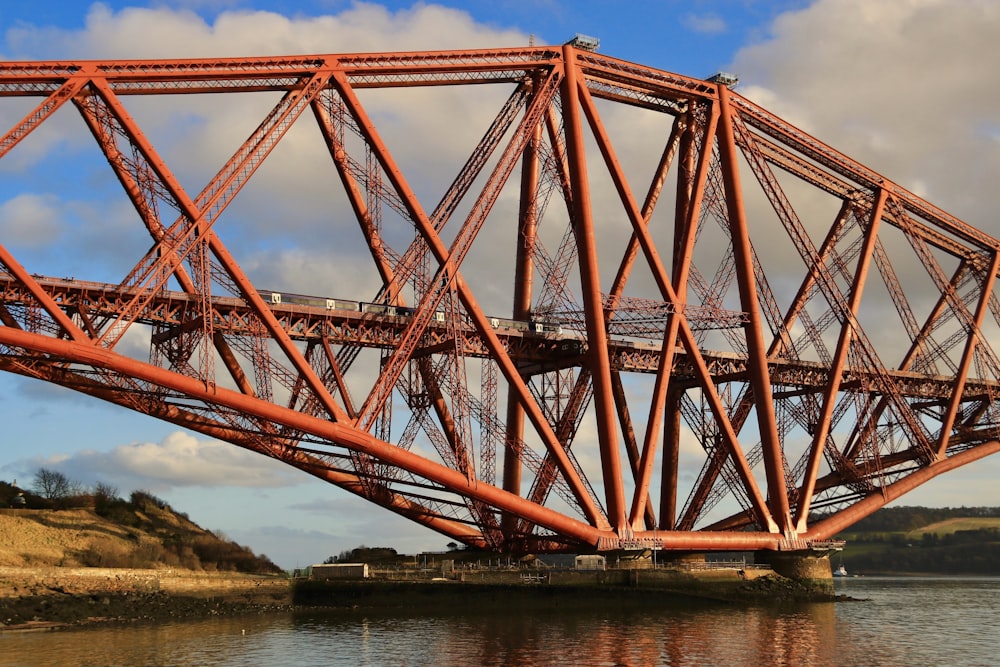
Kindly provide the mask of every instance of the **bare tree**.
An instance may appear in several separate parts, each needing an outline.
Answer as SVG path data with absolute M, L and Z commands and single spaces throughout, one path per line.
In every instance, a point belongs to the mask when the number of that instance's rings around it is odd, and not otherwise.
M 55 501 L 63 500 L 73 495 L 75 491 L 75 486 L 71 480 L 64 474 L 58 471 L 45 468 L 40 468 L 36 473 L 33 482 L 33 488 L 39 495 L 47 499 Z
M 101 502 L 111 502 L 119 500 L 119 492 L 118 488 L 110 484 L 103 482 L 98 482 L 94 488 L 94 495 L 97 500 Z

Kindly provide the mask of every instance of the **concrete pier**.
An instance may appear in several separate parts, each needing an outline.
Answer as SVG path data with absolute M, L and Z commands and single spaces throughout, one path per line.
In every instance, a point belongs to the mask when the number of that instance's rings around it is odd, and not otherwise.
M 775 573 L 814 588 L 819 592 L 833 594 L 833 580 L 829 552 L 795 551 L 786 552 L 768 551 L 760 551 L 755 553 L 755 562 L 770 564 Z

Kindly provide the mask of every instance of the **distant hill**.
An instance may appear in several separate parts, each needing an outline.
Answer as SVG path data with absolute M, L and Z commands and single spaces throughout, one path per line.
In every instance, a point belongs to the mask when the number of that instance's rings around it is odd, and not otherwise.
M 907 531 L 923 528 L 935 523 L 953 519 L 977 518 L 986 519 L 1000 519 L 1000 507 L 931 508 L 919 506 L 902 506 L 882 509 L 856 523 L 848 531 L 852 533 L 868 532 Z
M 4 482 L 0 482 L 0 527 L 0 567 L 39 567 L 182 568 L 196 571 L 217 572 L 276 573 L 282 570 L 269 559 L 195 524 L 185 514 L 176 512 L 165 502 L 146 492 L 133 492 L 128 500 L 106 494 L 78 495 L 60 499 L 57 503 L 22 490 Z
M 834 557 L 835 562 L 842 560 L 852 574 L 898 573 L 903 574 L 1000 575 L 1000 508 L 977 507 L 965 508 L 894 507 L 881 510 L 861 521 L 840 536 L 848 542 L 840 557 Z

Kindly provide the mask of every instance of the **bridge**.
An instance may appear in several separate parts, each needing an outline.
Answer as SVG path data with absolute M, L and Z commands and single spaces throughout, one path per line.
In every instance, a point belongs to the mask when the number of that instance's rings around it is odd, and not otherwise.
M 739 95 L 728 76 L 696 80 L 568 45 L 485 50 L 188 60 L 0 63 L 0 96 L 27 111 L 0 139 L 0 159 L 15 160 L 52 124 L 69 124 L 101 152 L 147 241 L 118 276 L 59 277 L 16 259 L 16 239 L 0 239 L 0 369 L 66 387 L 284 462 L 468 546 L 520 553 L 654 549 L 679 551 L 824 549 L 835 534 L 926 481 L 998 451 L 1000 367 L 990 342 L 1000 330 L 997 241 Z M 237 204 L 273 152 L 304 136 L 321 145 L 330 196 L 324 212 L 337 236 L 364 249 L 341 266 L 333 259 L 308 271 L 333 271 L 332 282 L 258 285 L 240 252 L 248 212 Z M 493 105 L 465 159 L 440 188 L 428 185 L 424 168 L 404 165 L 385 95 L 471 90 L 476 108 Z M 170 133 L 143 124 L 133 109 L 178 97 L 221 105 L 264 94 L 268 107 L 214 176 L 185 172 L 171 156 Z M 346 292 L 361 264 L 372 288 L 369 293 Z

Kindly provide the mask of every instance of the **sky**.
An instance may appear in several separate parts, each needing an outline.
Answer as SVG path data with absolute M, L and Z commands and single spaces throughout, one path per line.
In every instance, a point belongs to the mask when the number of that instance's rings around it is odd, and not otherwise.
M 84 2 L 52 0 L 44 3 L 4 3 L 0 8 L 0 60 L 168 58 L 471 48 L 563 43 L 577 33 L 599 37 L 601 53 L 689 76 L 705 77 L 721 70 L 738 74 L 740 93 L 984 231 L 1000 237 L 998 176 L 1000 172 L 1000 50 L 1000 4 L 992 0 L 713 0 L 637 2 L 574 0 L 505 0 L 425 3 L 393 2 L 190 0 L 186 2 Z M 108 482 L 123 490 L 148 489 L 200 524 L 268 556 L 285 568 L 305 566 L 360 545 L 391 546 L 405 553 L 445 549 L 446 539 L 284 465 L 93 399 L 12 375 L 0 375 L 0 478 L 26 485 L 39 466 L 56 468 L 85 483 Z M 29 152 L 87 140 L 84 132 L 60 134 L 55 123 L 51 133 L 0 163 L 0 238 L 31 271 L 99 280 L 121 273 L 113 237 L 123 244 L 140 241 L 141 231 L 126 226 L 126 209 L 101 208 L 74 187 L 64 165 L 53 164 L 47 178 L 60 180 L 58 188 L 31 180 L 17 172 L 19 164 L 45 159 Z M 1000 506 L 1000 462 L 991 459 L 940 478 L 905 497 L 901 504 L 937 506 Z M 259 247 L 243 248 L 251 259 L 244 263 L 257 284 L 297 284 L 310 252 L 262 235 Z M 47 242 L 55 233 L 75 239 L 76 255 L 57 255 Z M 0 119 L 9 127 L 24 114 L 0 104 Z M 307 235 L 309 210 L 304 203 L 299 224 Z

